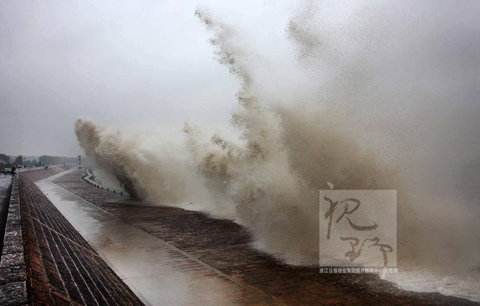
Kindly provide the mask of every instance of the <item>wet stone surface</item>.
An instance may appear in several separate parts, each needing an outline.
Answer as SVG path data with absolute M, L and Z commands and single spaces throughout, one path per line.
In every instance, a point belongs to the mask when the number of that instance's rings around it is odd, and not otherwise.
M 144 305 L 139 299 L 124 283 L 35 185 L 36 181 L 52 176 L 65 170 L 60 167 L 51 167 L 47 170 L 39 170 L 23 172 L 19 174 L 18 184 L 20 205 L 21 219 L 23 238 L 24 252 L 19 256 L 14 255 L 5 257 L 11 262 L 15 264 L 23 259 L 26 273 L 22 274 L 24 282 L 12 283 L 7 283 L 8 287 L 2 288 L 2 291 L 11 292 L 10 296 L 16 295 L 16 290 L 26 289 L 26 295 L 18 293 L 18 297 L 29 297 L 22 300 L 34 305 Z M 15 300 L 0 302 L 1 306 L 5 304 L 17 305 L 24 303 Z M 11 234 L 12 239 L 18 243 L 18 235 Z M 16 279 L 12 273 L 11 280 Z M 17 271 L 12 268 L 9 272 Z
M 0 305 L 21 305 L 27 303 L 26 282 L 24 281 L 20 281 L 18 282 L 10 282 L 6 284 L 0 286 Z
M 27 302 L 26 279 L 27 281 L 26 269 L 24 257 L 23 238 L 21 226 L 21 221 L 19 200 L 18 183 L 17 179 L 14 179 L 9 204 L 3 241 L 2 254 L 0 262 L 0 305 L 20 305 Z
M 232 221 L 213 219 L 201 213 L 170 207 L 159 207 L 131 205 L 125 204 L 122 198 L 117 194 L 96 188 L 82 180 L 83 171 L 75 171 L 55 180 L 54 183 L 117 217 L 122 221 L 146 232 L 164 241 L 200 262 L 219 271 L 237 282 L 288 305 L 473 305 L 473 302 L 457 298 L 444 296 L 437 293 L 416 293 L 403 291 L 373 275 L 339 275 L 319 274 L 316 268 L 287 266 L 267 255 L 255 250 L 250 246 L 251 238 L 246 230 Z M 238 301 L 238 305 L 268 305 L 267 301 L 263 300 Z

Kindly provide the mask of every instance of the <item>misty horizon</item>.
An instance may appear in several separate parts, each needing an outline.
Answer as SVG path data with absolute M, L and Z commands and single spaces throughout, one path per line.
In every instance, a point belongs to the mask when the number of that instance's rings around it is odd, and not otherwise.
M 228 21 L 236 30 L 250 57 L 258 67 L 257 79 L 266 92 L 275 90 L 277 100 L 288 99 L 321 84 L 327 84 L 339 78 L 352 89 L 343 96 L 326 91 L 317 103 L 325 99 L 350 99 L 348 95 L 359 94 L 360 113 L 366 111 L 373 105 L 363 101 L 385 99 L 385 106 L 405 103 L 403 108 L 393 107 L 395 111 L 411 111 L 410 103 L 423 104 L 409 115 L 414 121 L 423 112 L 441 120 L 437 123 L 446 133 L 415 123 L 422 138 L 443 150 L 441 142 L 466 149 L 456 153 L 476 152 L 468 158 L 478 161 L 479 142 L 477 137 L 464 137 L 477 132 L 480 107 L 478 92 L 480 43 L 475 38 L 480 29 L 474 15 L 476 2 L 465 2 L 462 6 L 444 1 L 431 7 L 427 4 L 384 4 L 359 2 L 349 6 L 327 2 L 311 11 L 313 18 L 306 27 L 315 33 L 324 49 L 312 45 L 317 58 L 309 70 L 297 65 L 296 59 L 313 50 L 297 50 L 291 46 L 287 32 L 291 12 L 299 9 L 294 3 L 230 4 L 213 1 L 154 4 L 125 1 L 120 5 L 107 1 L 101 3 L 52 1 L 25 5 L 18 1 L 4 1 L 0 6 L 0 95 L 4 116 L 0 122 L 0 137 L 6 154 L 76 156 L 82 153 L 73 130 L 73 123 L 79 116 L 92 119 L 105 126 L 146 131 L 156 128 L 170 129 L 180 135 L 185 120 L 217 130 L 230 125 L 230 114 L 236 107 L 235 94 L 239 85 L 227 69 L 218 65 L 207 42 L 210 38 L 194 15 L 195 8 L 205 6 L 221 18 L 228 15 Z M 369 82 L 363 76 L 342 72 L 352 64 L 368 66 Z M 399 82 L 404 87 L 385 95 L 385 88 L 390 88 Z M 268 80 L 271 76 L 276 79 L 274 88 Z M 370 65 L 372 59 L 385 67 Z M 337 41 L 330 40 L 331 33 L 336 33 Z M 434 102 L 420 102 L 423 96 Z M 437 14 L 428 14 L 433 7 Z M 439 139 L 440 133 L 449 138 Z M 351 61 L 357 55 L 356 63 Z

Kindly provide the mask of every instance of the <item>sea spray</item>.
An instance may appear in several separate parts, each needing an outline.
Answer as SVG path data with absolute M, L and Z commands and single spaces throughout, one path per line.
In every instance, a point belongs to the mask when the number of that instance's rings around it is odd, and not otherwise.
M 85 150 L 86 154 L 94 158 L 96 162 L 114 175 L 133 198 L 151 200 L 166 203 L 180 203 L 185 200 L 185 191 L 186 174 L 175 162 L 184 165 L 177 151 L 171 152 L 167 149 L 163 149 L 160 154 L 156 149 L 146 148 L 138 137 L 125 135 L 113 130 L 99 127 L 89 120 L 85 119 L 78 119 L 75 123 L 75 132 L 80 143 Z M 177 156 L 171 159 L 170 156 Z
M 318 190 L 328 188 L 327 183 L 332 183 L 338 189 L 398 189 L 399 257 L 400 268 L 410 265 L 421 267 L 432 266 L 436 269 L 464 266 L 469 268 L 478 253 L 478 239 L 472 231 L 471 216 L 458 199 L 437 196 L 427 191 L 417 173 L 429 170 L 397 143 L 415 137 L 406 121 L 399 138 L 388 134 L 388 124 L 374 127 L 364 118 L 375 118 L 385 107 L 381 104 L 362 104 L 365 71 L 371 68 L 355 63 L 342 66 L 339 55 L 332 51 L 326 54 L 338 62 L 333 66 L 341 69 L 327 96 L 323 91 L 327 91 L 324 84 L 316 90 L 322 107 L 298 99 L 278 106 L 264 93 L 257 92 L 260 85 L 249 65 L 249 55 L 236 37 L 235 29 L 214 19 L 202 10 L 195 13 L 213 35 L 211 41 L 219 62 L 227 67 L 240 81 L 237 110 L 232 114 L 232 125 L 242 133 L 239 139 L 232 139 L 220 134 L 212 135 L 209 142 L 204 141 L 205 132 L 201 128 L 186 124 L 184 130 L 185 139 L 174 146 L 166 145 L 153 148 L 143 144 L 141 138 L 98 127 L 91 121 L 80 119 L 76 122 L 76 132 L 80 143 L 87 153 L 112 172 L 133 195 L 163 205 L 175 205 L 192 209 L 186 203 L 192 203 L 199 209 L 217 217 L 230 218 L 245 226 L 253 236 L 255 247 L 290 264 L 315 265 L 318 261 Z M 316 49 L 326 47 L 324 38 L 319 39 L 316 27 L 302 25 L 303 21 L 311 23 L 312 15 L 301 12 L 293 17 L 287 29 L 289 38 L 300 50 L 299 60 L 312 63 L 316 57 L 325 53 Z M 398 121 L 392 120 L 387 122 L 400 126 Z

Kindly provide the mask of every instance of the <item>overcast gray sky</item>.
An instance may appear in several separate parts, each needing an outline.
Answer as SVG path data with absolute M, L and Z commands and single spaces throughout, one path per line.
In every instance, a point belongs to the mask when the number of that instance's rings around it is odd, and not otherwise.
M 198 122 L 227 124 L 231 110 L 235 103 L 235 93 L 239 83 L 230 74 L 214 60 L 213 50 L 208 41 L 210 35 L 194 14 L 196 7 L 202 4 L 221 16 L 225 12 L 225 19 L 234 21 L 247 20 L 247 26 L 262 22 L 257 14 L 275 15 L 277 9 L 257 1 L 243 1 L 237 4 L 226 4 L 222 1 L 116 1 L 65 1 L 61 0 L 31 1 L 6 0 L 0 2 L 0 98 L 1 104 L 0 135 L 1 151 L 8 154 L 42 154 L 75 155 L 80 152 L 73 130 L 73 121 L 80 116 L 91 118 L 103 125 L 154 124 L 158 126 L 178 126 L 180 130 L 185 119 L 191 118 Z M 279 35 L 283 35 L 284 24 L 278 30 Z
M 184 121 L 189 119 L 201 125 L 228 125 L 231 110 L 236 106 L 235 94 L 239 85 L 237 80 L 215 61 L 212 46 L 207 42 L 211 35 L 194 15 L 196 7 L 206 7 L 214 15 L 233 26 L 264 68 L 257 74 L 265 79 L 272 79 L 264 85 L 287 96 L 292 89 L 309 85 L 301 79 L 313 75 L 322 78 L 318 70 L 299 75 L 295 60 L 295 45 L 288 41 L 286 30 L 289 19 L 298 7 L 298 1 L 234 1 L 194 0 L 182 1 L 116 0 L 106 1 L 44 0 L 40 1 L 4 0 L 0 2 L 0 100 L 2 117 L 0 121 L 0 153 L 34 155 L 44 154 L 61 155 L 76 155 L 82 153 L 73 132 L 73 122 L 80 116 L 92 119 L 101 125 L 125 126 L 149 125 L 180 130 Z M 447 121 L 446 129 L 452 132 L 452 139 L 464 139 L 468 145 L 473 142 L 466 135 L 474 135 L 478 129 L 479 102 L 480 36 L 478 17 L 479 1 L 359 1 L 318 1 L 320 23 L 312 24 L 337 47 L 343 47 L 340 51 L 343 68 L 364 61 L 369 61 L 369 69 L 375 71 L 374 84 L 366 87 L 357 99 L 367 104 L 363 111 L 369 111 L 368 100 L 386 100 L 385 105 L 397 105 L 395 117 L 406 109 L 406 117 L 417 116 L 416 125 L 434 111 L 439 119 L 428 133 L 431 139 L 437 131 L 435 125 Z M 343 71 L 346 81 L 356 82 L 350 68 Z M 414 111 L 407 105 L 415 103 L 422 106 Z M 327 66 L 325 71 L 338 69 L 339 65 Z M 278 76 L 272 77 L 271 71 L 276 71 Z M 296 83 L 294 87 L 284 86 Z

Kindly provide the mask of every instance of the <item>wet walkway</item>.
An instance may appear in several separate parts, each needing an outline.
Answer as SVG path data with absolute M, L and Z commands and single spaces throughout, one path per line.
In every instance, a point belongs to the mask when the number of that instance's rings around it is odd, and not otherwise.
M 89 243 L 144 302 L 153 305 L 284 305 L 284 304 L 255 288 L 239 282 L 227 275 L 156 237 L 136 227 L 129 225 L 110 213 L 88 202 L 65 189 L 51 182 L 69 172 L 65 172 L 35 183 L 38 187 Z
M 44 169 L 21 172 L 14 181 L 7 224 L 8 232 L 5 246 L 9 249 L 7 255 L 2 255 L 0 278 L 0 290 L 0 305 L 144 305 L 140 300 L 89 244 L 36 186 L 35 182 L 64 171 L 65 167 L 49 167 L 48 171 Z
M 199 212 L 161 206 L 143 206 L 128 204 L 117 194 L 96 188 L 82 180 L 83 172 L 77 170 L 61 176 L 44 181 L 39 185 L 60 210 L 100 254 L 144 300 L 156 305 L 274 305 L 280 302 L 294 306 L 327 305 L 473 305 L 474 303 L 458 298 L 443 296 L 437 293 L 418 293 L 403 291 L 373 275 L 343 275 L 321 274 L 313 267 L 294 267 L 282 264 L 271 257 L 251 248 L 251 238 L 246 229 L 231 221 L 214 219 Z

